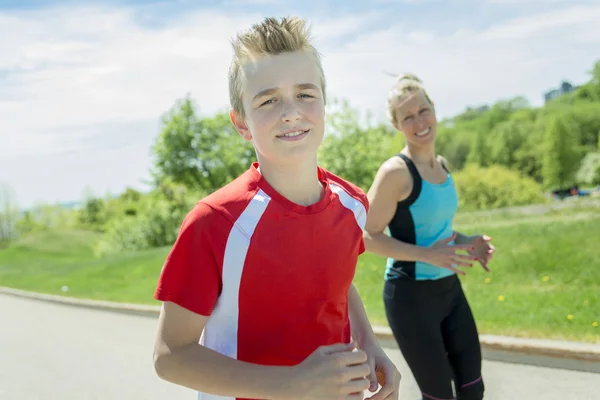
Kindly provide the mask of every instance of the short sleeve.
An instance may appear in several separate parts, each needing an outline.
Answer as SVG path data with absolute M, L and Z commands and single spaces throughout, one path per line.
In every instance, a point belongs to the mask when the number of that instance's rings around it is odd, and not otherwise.
M 215 305 L 221 289 L 221 271 L 222 257 L 219 257 L 220 237 L 214 234 L 215 227 L 218 223 L 223 224 L 223 217 L 207 205 L 199 202 L 187 215 L 182 224 L 177 238 L 167 257 L 162 269 L 154 295 L 155 299 L 165 302 L 173 302 L 193 312 L 206 316 L 210 315 Z
M 369 210 L 369 204 L 370 206 L 367 196 L 363 193 L 361 193 L 360 200 L 364 208 L 364 218 L 362 219 L 360 229 L 361 227 L 361 232 L 364 232 L 364 228 L 365 226 L 366 220 Z M 359 250 L 358 255 L 362 255 L 366 250 L 366 247 L 364 241 L 362 233 L 360 237 Z

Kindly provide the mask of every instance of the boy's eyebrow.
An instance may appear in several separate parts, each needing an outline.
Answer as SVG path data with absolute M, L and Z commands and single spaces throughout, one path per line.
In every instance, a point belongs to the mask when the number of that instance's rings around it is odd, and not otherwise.
M 257 94 L 254 96 L 253 100 L 255 100 L 259 98 L 272 95 L 276 93 L 278 89 L 274 88 L 269 88 L 271 89 L 266 89 L 261 91 Z
M 259 98 L 272 95 L 276 93 L 277 92 L 277 88 L 270 88 L 261 91 L 257 94 L 254 96 L 253 100 L 255 100 Z M 308 89 L 313 90 L 317 90 L 318 92 L 319 88 L 315 85 L 310 83 L 302 83 L 304 84 L 299 84 L 295 85 L 295 88 L 301 90 L 306 90 Z
M 319 89 L 316 85 L 309 83 L 305 83 L 303 84 L 295 85 L 296 88 L 302 90 L 309 89 L 318 91 Z

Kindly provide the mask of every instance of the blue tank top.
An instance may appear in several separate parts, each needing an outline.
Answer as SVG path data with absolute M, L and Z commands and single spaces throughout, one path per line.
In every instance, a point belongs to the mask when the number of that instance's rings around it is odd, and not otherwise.
M 422 179 L 414 163 L 405 154 L 397 154 L 405 161 L 413 180 L 413 187 L 409 196 L 402 201 L 398 202 L 395 214 L 388 225 L 388 234 L 392 237 L 404 242 L 424 247 L 429 247 L 439 240 L 450 237 L 453 232 L 453 219 L 458 208 L 458 199 L 452 176 L 446 168 L 447 178 L 445 182 L 441 184 L 430 183 Z M 450 270 L 427 263 L 416 261 L 403 261 L 388 259 L 384 279 L 435 280 L 455 274 Z

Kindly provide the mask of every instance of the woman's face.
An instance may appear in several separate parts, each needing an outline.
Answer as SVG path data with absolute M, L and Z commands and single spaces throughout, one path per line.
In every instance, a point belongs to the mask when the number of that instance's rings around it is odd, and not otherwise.
M 437 123 L 435 112 L 432 104 L 428 101 L 427 97 L 423 91 L 419 90 L 408 94 L 401 98 L 395 110 L 396 120 L 396 128 L 404 133 L 407 141 L 414 145 L 420 146 L 431 143 L 435 140 Z

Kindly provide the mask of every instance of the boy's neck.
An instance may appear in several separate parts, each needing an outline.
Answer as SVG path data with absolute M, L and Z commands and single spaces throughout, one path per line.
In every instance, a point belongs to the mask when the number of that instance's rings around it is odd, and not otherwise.
M 259 172 L 271 187 L 284 197 L 297 204 L 304 206 L 308 206 L 316 203 L 320 201 L 324 192 L 324 188 L 318 178 L 317 165 L 317 158 L 307 161 L 301 164 L 287 165 L 273 165 L 264 160 L 259 160 Z

